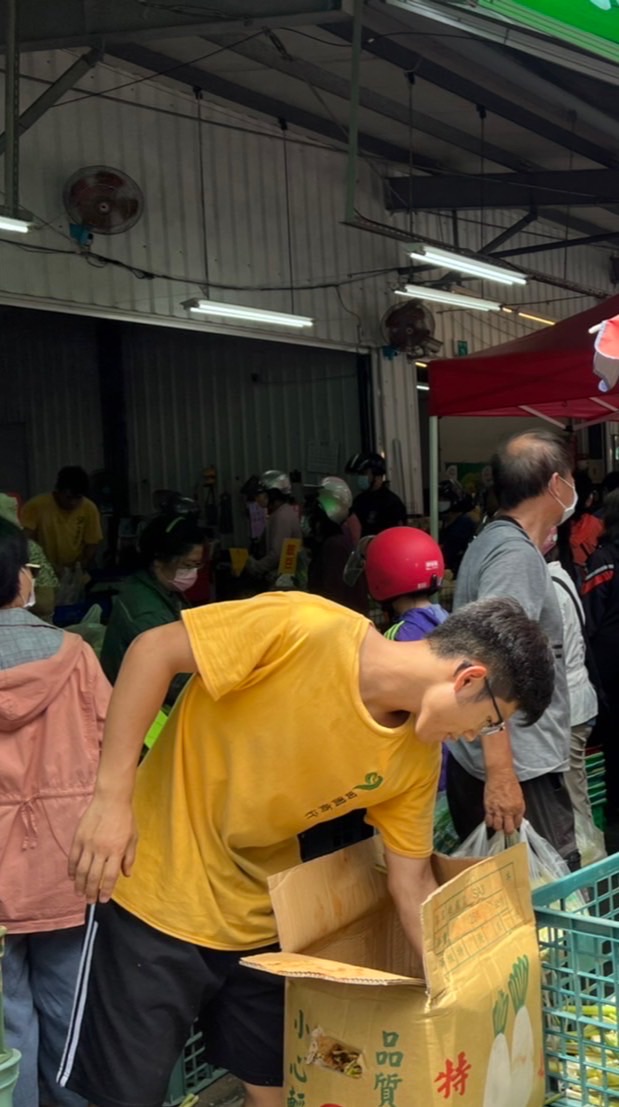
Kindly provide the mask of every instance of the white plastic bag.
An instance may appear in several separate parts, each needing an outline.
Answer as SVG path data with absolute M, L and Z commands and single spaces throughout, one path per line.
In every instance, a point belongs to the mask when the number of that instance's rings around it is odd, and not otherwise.
M 98 604 L 94 604 L 86 613 L 79 623 L 65 627 L 64 630 L 78 635 L 91 646 L 99 659 L 101 654 L 106 627 L 101 624 L 102 609 Z
M 495 856 L 511 846 L 523 841 L 528 847 L 530 881 L 533 890 L 569 875 L 571 870 L 551 844 L 541 837 L 525 818 L 518 830 L 509 836 L 502 831 L 493 833 L 489 838 L 486 825 L 482 822 L 452 856 L 480 858 Z M 586 905 L 586 899 L 582 892 L 576 891 L 568 896 L 565 902 L 565 910 L 582 912 Z
M 483 858 L 497 855 L 510 846 L 524 841 L 527 845 L 529 850 L 529 870 L 532 887 L 535 888 L 569 875 L 570 871 L 566 863 L 552 846 L 535 831 L 526 819 L 521 822 L 520 828 L 511 835 L 506 835 L 504 831 L 495 832 L 489 838 L 486 826 L 483 822 L 455 852 L 454 856 Z
M 592 818 L 585 819 L 579 812 L 574 811 L 576 839 L 581 858 L 582 866 L 585 867 L 593 863 L 606 858 L 607 854 L 603 832 L 594 824 Z

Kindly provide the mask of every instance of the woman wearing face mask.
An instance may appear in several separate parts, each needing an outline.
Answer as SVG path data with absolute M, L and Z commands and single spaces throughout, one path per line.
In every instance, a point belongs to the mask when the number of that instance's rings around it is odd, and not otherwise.
M 183 609 L 189 606 L 183 595 L 195 584 L 204 556 L 204 534 L 191 516 L 159 516 L 148 523 L 140 537 L 139 546 L 142 567 L 128 579 L 115 600 L 105 637 L 100 661 L 109 680 L 115 682 L 126 651 L 133 640 L 146 630 L 179 620 Z M 188 678 L 181 675 L 172 682 L 165 703 L 172 706 Z
M 38 566 L 29 562 L 28 541 L 20 528 L 0 518 L 0 926 L 8 929 L 3 964 L 4 1012 L 8 1047 L 21 1051 L 20 1072 L 13 1096 L 13 1107 L 39 1107 L 39 1103 L 67 1107 L 87 1107 L 83 1098 L 56 1085 L 56 1077 L 69 1025 L 81 951 L 85 905 L 68 878 L 67 859 L 75 827 L 92 796 L 105 717 L 111 689 L 90 646 L 79 637 L 44 623 L 29 611 L 34 602 L 34 581 Z

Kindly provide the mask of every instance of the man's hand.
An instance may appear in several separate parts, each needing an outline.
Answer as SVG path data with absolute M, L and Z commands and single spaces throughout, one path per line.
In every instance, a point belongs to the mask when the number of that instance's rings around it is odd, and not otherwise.
M 512 770 L 505 769 L 488 773 L 484 791 L 484 803 L 487 825 L 496 831 L 503 831 L 507 834 L 513 833 L 521 824 L 525 811 L 525 804 L 522 789 L 517 778 Z
M 70 878 L 75 880 L 76 893 L 85 896 L 88 903 L 107 902 L 110 898 L 121 870 L 125 876 L 129 876 L 135 858 L 137 838 L 131 803 L 124 801 L 108 801 L 95 795 L 79 823 L 70 852 L 68 869 Z

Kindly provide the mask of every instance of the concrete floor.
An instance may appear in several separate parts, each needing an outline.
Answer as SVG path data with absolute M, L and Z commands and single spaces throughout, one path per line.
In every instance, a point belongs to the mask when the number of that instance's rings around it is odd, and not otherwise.
M 243 1097 L 240 1084 L 233 1076 L 226 1075 L 206 1089 L 198 1098 L 198 1107 L 243 1107 Z

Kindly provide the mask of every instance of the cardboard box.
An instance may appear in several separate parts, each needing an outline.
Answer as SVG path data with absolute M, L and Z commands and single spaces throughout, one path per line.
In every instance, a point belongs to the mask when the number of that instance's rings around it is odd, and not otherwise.
M 281 874 L 270 881 L 282 952 L 245 958 L 246 965 L 287 977 L 284 1104 L 288 1107 L 417 1107 L 453 1103 L 461 1107 L 542 1107 L 544 1092 L 539 958 L 529 884 L 526 846 L 519 845 L 496 857 L 479 862 L 435 856 L 432 865 L 441 886 L 423 905 L 424 967 L 415 964 L 387 889 L 378 837 L 355 846 Z

